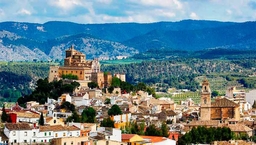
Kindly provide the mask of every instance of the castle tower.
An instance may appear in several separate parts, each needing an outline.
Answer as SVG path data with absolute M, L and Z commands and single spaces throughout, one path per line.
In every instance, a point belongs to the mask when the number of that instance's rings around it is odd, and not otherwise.
M 49 74 L 48 77 L 48 81 L 51 82 L 55 80 L 58 80 L 59 79 L 58 72 L 59 66 L 50 66 Z
M 208 80 L 206 78 L 202 83 L 201 98 L 201 103 L 200 101 L 201 106 L 200 111 L 200 120 L 211 120 L 211 92 Z

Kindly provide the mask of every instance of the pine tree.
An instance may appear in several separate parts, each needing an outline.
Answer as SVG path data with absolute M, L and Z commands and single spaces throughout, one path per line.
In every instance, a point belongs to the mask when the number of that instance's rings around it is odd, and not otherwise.
M 254 104 L 253 102 L 252 108 L 256 108 L 256 101 L 254 99 Z
M 39 125 L 42 125 L 43 127 L 44 123 L 44 117 L 42 111 L 39 119 Z
M 8 116 L 5 109 L 5 105 L 4 104 L 2 110 L 1 121 L 3 122 L 7 122 L 8 120 Z

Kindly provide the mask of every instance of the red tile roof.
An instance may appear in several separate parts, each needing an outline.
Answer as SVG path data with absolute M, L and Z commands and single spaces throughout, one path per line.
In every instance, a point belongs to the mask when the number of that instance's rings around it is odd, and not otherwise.
M 142 137 L 144 139 L 151 139 L 149 140 L 153 143 L 159 142 L 167 139 L 165 137 L 153 136 L 139 136 Z
M 132 137 L 136 135 L 137 134 L 122 134 L 122 140 L 128 140 L 132 138 Z

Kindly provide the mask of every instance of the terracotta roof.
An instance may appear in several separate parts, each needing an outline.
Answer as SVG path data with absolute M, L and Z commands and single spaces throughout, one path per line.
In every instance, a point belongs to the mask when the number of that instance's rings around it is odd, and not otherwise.
M 17 115 L 17 117 L 31 118 L 38 118 L 41 116 L 39 114 L 30 112 L 26 112 L 20 111 L 22 112 L 18 112 L 14 111 L 16 112 L 8 112 L 8 114 L 13 113 Z
M 68 126 L 65 128 L 69 131 L 73 131 L 80 130 L 79 128 L 73 125 L 74 126 Z
M 211 104 L 211 107 L 221 107 L 226 108 L 233 107 L 231 108 L 235 107 L 239 107 L 239 104 L 237 104 L 234 102 L 226 98 L 219 98 L 221 99 L 216 99 L 214 103 L 213 101 Z
M 228 128 L 229 127 L 231 131 L 236 132 L 248 132 L 254 130 L 250 128 L 243 124 L 228 124 Z
M 33 128 L 31 127 L 30 126 L 28 123 L 6 123 L 5 126 L 7 129 L 12 130 L 30 130 Z
M 153 143 L 159 142 L 167 139 L 165 137 L 153 136 L 139 136 L 142 137 L 144 139 L 151 139 L 149 140 Z
M 213 120 L 201 121 L 203 120 L 199 121 L 194 121 L 194 120 L 190 122 L 186 125 L 184 126 L 215 126 L 215 127 L 219 126 L 220 123 L 219 120 Z
M 132 137 L 136 135 L 137 134 L 122 134 L 122 140 L 128 140 L 132 138 Z
M 40 126 L 39 129 L 41 132 L 46 131 L 63 131 L 67 129 L 61 125 L 53 125 L 51 126 Z
M 54 117 L 46 117 L 46 123 L 50 122 L 53 118 Z
M 172 110 L 166 110 L 166 115 L 169 116 L 175 116 L 177 114 Z

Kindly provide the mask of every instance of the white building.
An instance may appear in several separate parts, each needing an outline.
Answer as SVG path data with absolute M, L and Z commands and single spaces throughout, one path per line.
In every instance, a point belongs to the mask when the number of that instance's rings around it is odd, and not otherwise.
M 9 141 L 8 141 L 10 144 L 15 143 L 29 143 L 27 144 L 34 143 L 47 143 L 51 141 L 51 140 L 55 138 L 70 137 L 79 137 L 80 135 L 80 129 L 74 126 L 63 126 L 59 125 L 47 126 L 41 126 L 37 127 L 31 126 L 27 123 L 6 123 L 5 126 L 4 130 L 4 134 L 9 138 Z
M 32 141 L 34 133 L 33 135 L 34 130 L 36 133 L 36 129 L 32 129 L 34 128 L 32 127 L 27 123 L 6 123 L 5 126 L 4 130 L 4 134 L 9 138 L 9 140 L 8 142 L 12 144 L 13 143 L 28 143 Z

